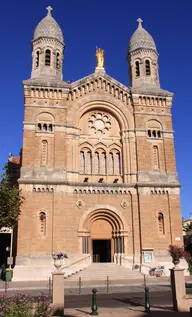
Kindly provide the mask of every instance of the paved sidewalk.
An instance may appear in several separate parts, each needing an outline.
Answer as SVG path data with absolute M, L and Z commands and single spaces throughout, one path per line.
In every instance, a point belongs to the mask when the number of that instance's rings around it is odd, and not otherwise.
M 143 307 L 128 307 L 126 308 L 113 308 L 115 309 L 103 308 L 99 310 L 98 309 L 99 316 L 106 317 L 140 317 L 150 315 L 148 316 L 155 317 L 163 317 L 161 316 L 168 317 L 175 317 L 173 316 L 182 317 L 189 316 L 189 313 L 187 312 L 180 313 L 172 311 L 170 308 L 165 308 L 151 309 L 151 311 L 149 314 L 145 313 Z M 79 308 L 77 309 L 65 309 L 65 317 L 78 317 L 89 316 L 91 311 L 90 308 Z

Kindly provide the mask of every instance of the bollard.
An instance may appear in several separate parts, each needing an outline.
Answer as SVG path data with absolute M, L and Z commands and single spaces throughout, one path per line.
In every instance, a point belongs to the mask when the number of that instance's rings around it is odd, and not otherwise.
M 8 288 L 9 285 L 7 281 L 5 281 L 5 294 L 7 294 Z
M 78 281 L 79 291 L 79 295 L 81 295 L 81 286 L 83 286 L 83 283 L 81 281 L 81 277 L 79 277 L 79 283 Z
M 150 307 L 149 293 L 149 288 L 147 287 L 145 287 L 145 312 L 148 312 L 146 313 L 151 312 L 150 309 L 151 305 Z
M 146 281 L 146 275 L 144 273 L 144 287 L 146 287 L 147 286 Z
M 109 279 L 109 276 L 107 276 L 107 282 L 106 280 L 107 289 L 107 293 L 109 293 L 109 286 L 111 283 Z
M 92 298 L 92 304 L 91 311 L 92 309 L 91 315 L 96 316 L 98 315 L 98 311 L 96 310 L 98 310 L 96 300 L 96 296 L 97 290 L 95 289 L 93 289 L 92 292 L 93 293 Z
M 48 290 L 49 288 L 49 296 L 51 299 L 51 292 L 52 288 L 51 281 L 51 277 L 49 277 Z

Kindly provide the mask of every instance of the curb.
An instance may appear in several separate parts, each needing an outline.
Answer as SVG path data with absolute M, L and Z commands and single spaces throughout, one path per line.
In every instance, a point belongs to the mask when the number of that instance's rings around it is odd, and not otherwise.
M 34 287 L 34 286 L 32 287 L 9 287 L 8 286 L 7 291 L 11 291 L 28 290 L 48 290 L 49 288 L 44 286 L 40 286 Z M 110 288 L 123 287 L 132 287 L 138 287 L 143 288 L 143 285 L 139 284 L 128 285 L 122 284 L 115 284 L 110 286 L 112 287 Z M 106 288 L 106 285 L 96 284 L 93 285 L 83 285 L 85 286 L 81 288 L 88 289 L 93 287 L 102 288 Z M 149 286 L 153 286 L 157 287 L 157 286 L 161 287 L 166 285 L 170 285 L 170 283 L 168 282 L 166 282 L 162 284 L 152 284 L 148 283 L 147 285 Z M 68 286 L 64 288 L 67 290 L 74 289 L 78 289 L 78 285 L 72 285 L 74 286 Z M 1 288 L 0 291 L 0 292 L 4 292 L 5 290 L 5 288 Z

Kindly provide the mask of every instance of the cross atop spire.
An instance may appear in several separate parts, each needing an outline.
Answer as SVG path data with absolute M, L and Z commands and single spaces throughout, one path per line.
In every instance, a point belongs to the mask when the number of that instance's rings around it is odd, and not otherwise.
M 45 9 L 48 11 L 47 15 L 51 15 L 51 11 L 54 9 L 50 6 L 49 6 Z
M 138 28 L 142 27 L 142 22 L 144 21 L 140 18 L 137 19 L 138 24 Z

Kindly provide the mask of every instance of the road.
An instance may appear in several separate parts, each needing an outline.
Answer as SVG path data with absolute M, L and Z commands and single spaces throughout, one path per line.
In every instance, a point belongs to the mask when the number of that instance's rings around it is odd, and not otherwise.
M 106 287 L 96 287 L 98 291 L 97 294 L 97 301 L 98 307 L 108 308 L 114 308 L 130 306 L 144 306 L 144 286 L 126 286 L 124 287 L 113 287 L 109 288 L 109 293 L 106 293 Z M 65 307 L 70 308 L 91 307 L 92 288 L 82 288 L 81 295 L 79 295 L 79 290 L 76 288 L 65 289 Z M 156 308 L 164 306 L 172 306 L 172 298 L 170 285 L 153 285 L 149 286 L 150 292 L 150 300 L 152 307 Z M 15 291 L 13 290 L 8 290 L 7 295 L 11 296 L 16 293 L 24 293 L 34 297 L 38 296 L 42 292 L 48 295 L 50 290 L 46 289 L 39 289 L 28 290 L 30 289 L 23 290 L 25 289 Z M 187 285 L 187 293 L 192 293 L 191 285 Z

